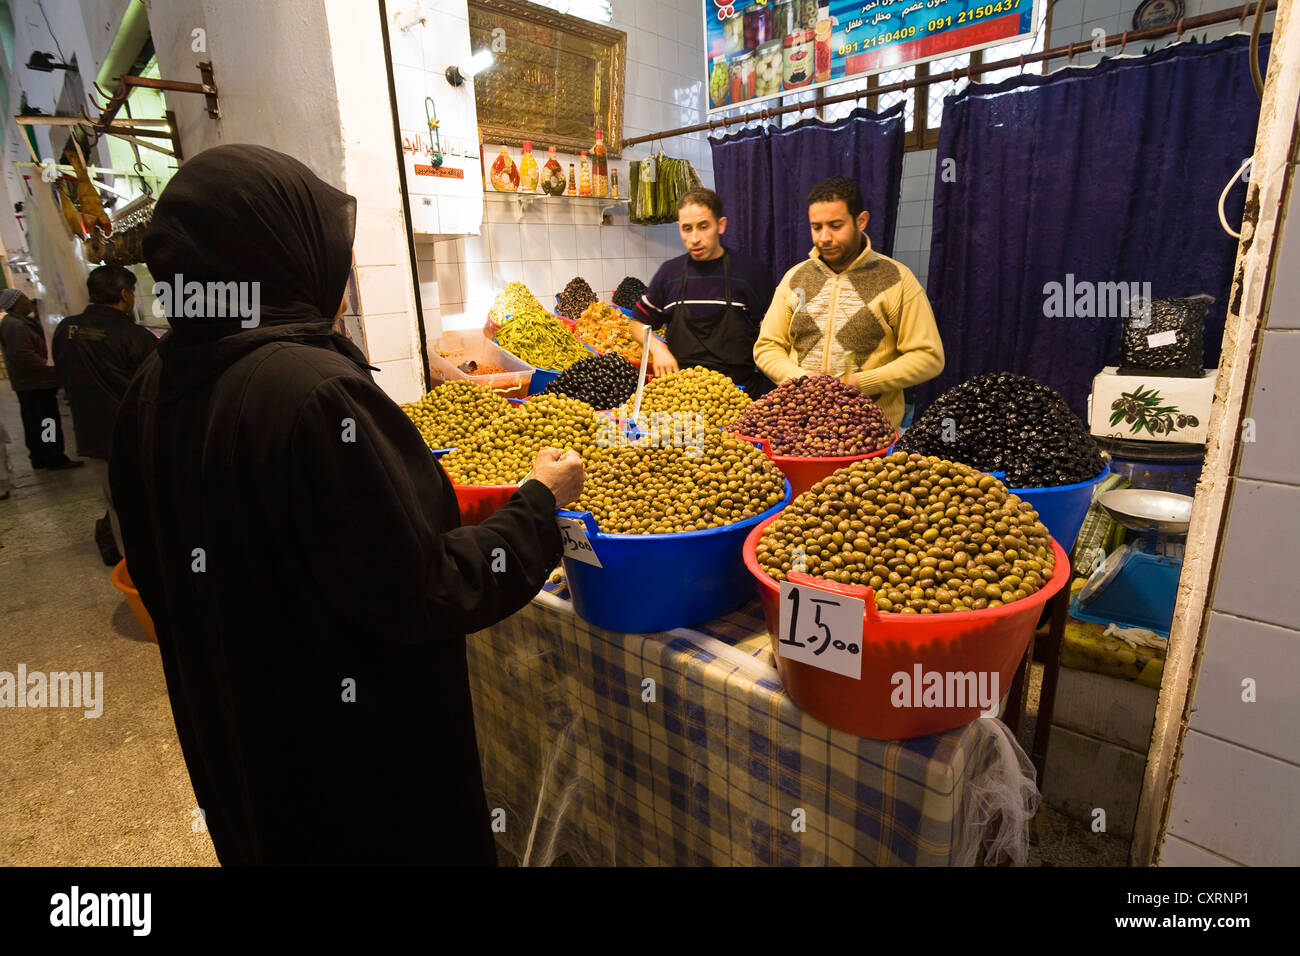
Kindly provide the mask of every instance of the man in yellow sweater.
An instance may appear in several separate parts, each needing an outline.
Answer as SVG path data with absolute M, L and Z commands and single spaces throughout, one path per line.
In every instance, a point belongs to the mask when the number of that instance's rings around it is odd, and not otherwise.
M 776 384 L 806 374 L 829 374 L 855 386 L 878 403 L 895 427 L 904 417 L 903 389 L 935 378 L 944 368 L 944 350 L 927 296 L 912 272 L 899 262 L 874 252 L 864 231 L 868 218 L 857 182 L 837 176 L 819 183 L 808 196 L 809 218 L 814 247 L 808 260 L 788 271 L 777 288 L 754 347 L 755 364 Z

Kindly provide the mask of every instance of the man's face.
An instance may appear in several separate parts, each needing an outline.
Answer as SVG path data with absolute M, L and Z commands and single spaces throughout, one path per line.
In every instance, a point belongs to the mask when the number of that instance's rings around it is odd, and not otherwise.
M 20 294 L 18 298 L 9 310 L 11 312 L 19 316 L 25 317 L 33 312 L 34 306 L 31 300 L 23 294 Z
M 716 258 L 722 254 L 720 238 L 726 227 L 726 217 L 715 218 L 708 208 L 699 205 L 689 204 L 680 208 L 678 216 L 679 230 L 684 245 L 691 258 L 696 261 L 706 261 Z
M 865 210 L 856 217 L 850 216 L 847 204 L 842 199 L 811 204 L 808 211 L 812 238 L 824 262 L 833 269 L 839 269 L 848 265 L 860 252 L 860 233 L 865 230 L 869 214 Z

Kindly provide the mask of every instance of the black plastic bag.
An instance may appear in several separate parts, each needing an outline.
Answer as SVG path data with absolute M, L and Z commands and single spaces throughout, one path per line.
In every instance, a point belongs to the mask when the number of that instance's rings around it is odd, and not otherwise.
M 1203 336 L 1208 307 L 1215 299 L 1207 294 L 1184 298 L 1156 299 L 1149 302 L 1134 300 L 1125 319 L 1122 358 L 1118 371 L 1120 375 L 1151 374 L 1174 377 L 1199 377 L 1203 375 Z

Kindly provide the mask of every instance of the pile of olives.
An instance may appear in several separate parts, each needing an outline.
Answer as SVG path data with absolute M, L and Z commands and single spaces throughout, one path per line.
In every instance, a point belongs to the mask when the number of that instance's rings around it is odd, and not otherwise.
M 780 503 L 785 494 L 785 477 L 757 447 L 719 432 L 710 432 L 699 447 L 636 445 L 611 448 L 587 463 L 584 491 L 572 509 L 591 512 L 602 532 L 614 534 L 651 534 L 688 532 L 733 524 L 758 515 Z
M 807 375 L 790 379 L 754 402 L 728 429 L 737 434 L 769 440 L 773 454 L 798 457 L 842 457 L 869 454 L 888 446 L 894 435 L 894 428 L 879 406 L 855 387 L 826 375 Z
M 472 382 L 452 381 L 435 388 L 415 402 L 400 406 L 416 426 L 429 447 L 436 449 L 456 446 L 496 417 L 506 413 L 510 407 L 506 399 L 484 386 Z
M 710 428 L 722 428 L 737 418 L 752 404 L 752 400 L 728 377 L 718 372 L 695 365 L 667 375 L 656 377 L 644 387 L 641 409 L 643 416 L 658 413 L 674 413 L 684 416 L 701 415 Z M 631 416 L 631 407 L 624 403 L 617 411 L 618 416 L 625 418 Z
M 1004 471 L 1007 485 L 1014 488 L 1037 488 L 1088 481 L 1100 473 L 1104 465 L 1098 448 L 1087 427 L 1056 391 L 1027 377 L 1006 373 L 991 373 L 970 380 L 946 391 L 919 416 L 899 441 L 897 449 L 963 462 L 983 471 Z
M 520 483 L 529 473 L 540 450 L 545 447 L 576 450 L 585 459 L 596 452 L 596 437 L 601 424 L 608 422 L 586 403 L 558 395 L 540 395 L 498 417 L 488 425 L 470 436 L 454 451 L 442 458 L 441 464 L 455 484 L 466 485 L 510 485 Z
M 635 392 L 639 374 L 637 367 L 620 355 L 611 353 L 605 355 L 593 356 L 578 362 L 571 366 L 545 387 L 542 394 L 559 394 L 580 400 L 598 409 L 611 409 L 630 398 Z
M 935 614 L 991 608 L 1022 600 L 1041 588 L 1052 576 L 1055 563 L 1048 532 L 1035 510 L 994 478 L 962 464 L 933 457 L 897 452 L 888 456 L 860 461 L 837 471 L 794 500 L 765 531 L 756 548 L 756 559 L 765 572 L 776 581 L 786 580 L 791 569 L 830 581 L 873 587 L 877 608 L 883 612 Z

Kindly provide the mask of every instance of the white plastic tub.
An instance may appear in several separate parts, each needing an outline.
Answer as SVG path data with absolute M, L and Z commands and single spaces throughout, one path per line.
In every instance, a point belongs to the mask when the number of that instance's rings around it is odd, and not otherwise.
M 488 340 L 478 329 L 446 333 L 435 343 L 430 346 L 428 354 L 432 387 L 451 381 L 472 381 L 498 391 L 506 398 L 524 398 L 527 394 L 535 368 Z M 503 368 L 506 372 L 486 375 L 468 374 L 457 368 L 461 364 L 470 360 Z

